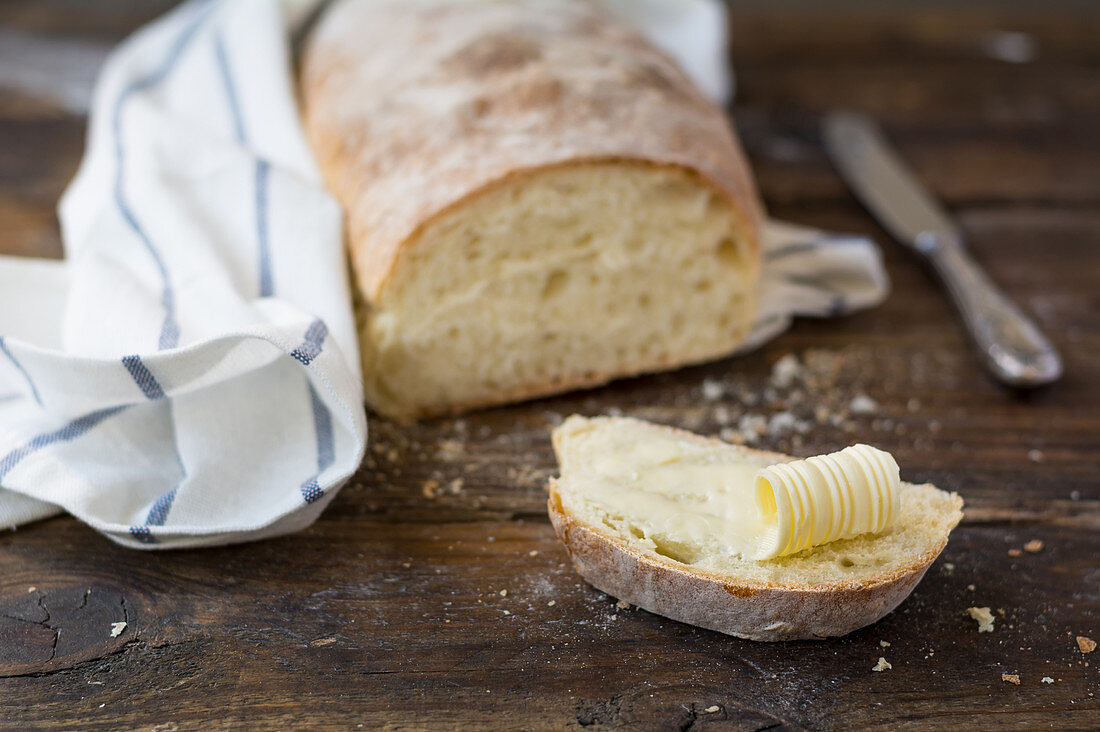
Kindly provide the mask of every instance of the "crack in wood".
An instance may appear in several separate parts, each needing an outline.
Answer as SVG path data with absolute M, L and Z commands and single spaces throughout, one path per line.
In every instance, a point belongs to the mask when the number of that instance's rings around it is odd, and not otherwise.
M 87 667 L 99 663 L 112 656 L 127 652 L 133 648 L 146 645 L 141 640 L 131 640 L 98 657 L 84 660 L 70 665 L 59 668 L 17 673 L 0 673 L 0 679 L 21 678 L 37 678 L 82 672 Z
M 682 704 L 681 706 L 689 716 L 680 724 L 679 728 L 680 732 L 686 732 L 694 727 L 699 718 L 698 713 L 694 704 L 688 705 Z
M 56 655 L 56 651 L 60 635 L 60 629 L 52 627 L 48 624 L 51 618 L 51 615 L 44 602 L 44 594 L 36 594 L 36 601 L 38 606 L 42 609 L 46 616 L 44 620 L 38 623 L 49 630 L 53 633 L 53 638 L 51 646 L 50 655 L 46 662 L 54 659 Z

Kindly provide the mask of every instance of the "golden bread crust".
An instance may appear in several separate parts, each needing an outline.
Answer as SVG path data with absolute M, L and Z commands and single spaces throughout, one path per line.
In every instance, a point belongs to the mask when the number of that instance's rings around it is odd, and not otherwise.
M 331 8 L 305 46 L 300 82 L 305 126 L 327 182 L 347 211 L 348 244 L 358 285 L 368 306 L 378 302 L 402 252 L 431 221 L 454 207 L 522 175 L 557 166 L 629 161 L 690 170 L 731 204 L 740 217 L 753 258 L 759 258 L 758 229 L 762 211 L 744 156 L 725 115 L 699 92 L 676 65 L 637 34 L 589 3 L 566 0 L 508 3 L 461 4 L 421 2 L 385 4 L 349 0 Z

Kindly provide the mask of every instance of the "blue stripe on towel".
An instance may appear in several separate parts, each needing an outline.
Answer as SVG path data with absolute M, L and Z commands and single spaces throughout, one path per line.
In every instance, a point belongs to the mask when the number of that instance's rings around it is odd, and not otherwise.
M 152 536 L 148 526 L 141 525 L 129 526 L 129 532 L 134 538 L 143 543 L 150 544 L 156 543 L 156 539 Z
M 179 484 L 177 485 L 157 499 L 150 508 L 142 525 L 132 525 L 129 529 L 132 536 L 142 542 L 149 544 L 157 543 L 152 533 L 150 527 L 155 526 L 163 526 L 166 522 L 170 510 L 178 494 Z M 183 466 L 181 457 L 173 433 L 173 447 L 182 473 L 186 478 L 186 471 Z
M 307 383 L 317 442 L 317 473 L 302 484 L 300 488 L 304 501 L 311 504 L 323 496 L 323 492 L 318 482 L 320 475 L 335 461 L 335 445 L 332 414 L 309 381 Z M 290 356 L 307 366 L 321 353 L 324 341 L 328 332 L 323 320 L 317 319 L 310 324 L 305 333 L 303 343 L 290 352 Z
M 157 380 L 137 355 L 130 355 L 122 358 L 122 362 L 134 380 L 149 400 L 157 400 L 165 398 L 165 392 Z
M 319 476 L 335 462 L 335 449 L 333 423 L 331 413 L 310 382 L 308 389 L 314 421 L 317 444 L 317 473 L 303 484 L 300 489 L 304 500 L 308 503 L 312 503 L 319 499 L 324 494 L 318 483 Z
M 323 496 L 323 491 L 315 478 L 312 478 L 301 485 L 301 491 L 303 498 L 307 504 L 314 502 Z
M 39 434 L 24 445 L 11 451 L 0 460 L 0 481 L 25 458 L 50 445 L 60 442 L 68 442 L 84 434 L 108 418 L 128 408 L 128 404 L 98 410 L 82 416 L 68 423 L 55 431 Z
M 312 385 L 310 383 L 309 390 L 317 440 L 318 464 L 318 473 L 322 472 L 332 465 L 335 459 L 335 452 L 333 423 L 330 411 L 321 399 Z
M 125 193 L 125 152 L 122 131 L 122 110 L 131 96 L 151 88 L 162 82 L 173 69 L 215 3 L 208 3 L 206 8 L 196 13 L 191 21 L 174 41 L 162 63 L 150 73 L 140 77 L 124 88 L 116 101 L 112 116 L 112 127 L 115 145 L 116 172 L 114 186 L 114 199 L 121 216 L 135 233 L 151 257 L 157 269 L 162 283 L 161 304 L 164 312 L 164 316 L 158 340 L 158 348 L 162 350 L 175 347 L 179 342 L 180 331 L 176 316 L 176 299 L 170 276 L 165 262 L 130 206 Z
M 785 317 L 785 314 L 772 314 L 766 317 L 756 320 L 753 325 L 751 330 L 756 331 L 771 325 Z
M 257 248 L 258 293 L 260 297 L 270 297 L 273 293 L 273 283 L 267 221 L 268 201 L 268 182 L 270 171 L 270 165 L 265 159 L 257 159 L 254 170 L 255 208 Z M 238 94 L 223 36 L 220 32 L 214 35 L 213 41 L 214 53 L 229 109 L 236 141 L 243 146 L 248 146 L 249 140 L 245 126 Z
M 764 259 L 769 262 L 789 256 L 814 251 L 820 248 L 822 242 L 816 241 L 810 242 L 801 242 L 781 247 L 765 252 Z
M 178 484 L 169 491 L 156 500 L 149 510 L 143 526 L 132 526 L 130 532 L 143 543 L 155 543 L 155 539 L 147 527 L 164 525 L 179 488 Z M 138 355 L 122 357 L 122 362 L 147 398 L 152 401 L 164 399 L 166 394 L 162 387 Z M 167 404 L 172 427 L 172 446 L 182 478 L 186 478 L 187 472 L 179 450 L 175 423 L 171 413 L 172 404 Z
M 830 298 L 830 302 L 820 314 L 830 317 L 838 317 L 847 313 L 850 309 L 843 293 L 826 282 L 799 275 L 784 275 L 785 280 L 796 285 L 817 290 Z
M 764 260 L 769 262 L 790 256 L 809 252 L 824 248 L 854 247 L 867 248 L 867 242 L 864 238 L 849 234 L 837 234 L 822 232 L 817 232 L 812 240 L 793 243 L 764 252 Z
M 237 93 L 232 76 L 229 69 L 228 57 L 221 31 L 214 33 L 213 41 L 214 52 L 218 68 L 222 81 L 234 126 L 234 130 L 237 142 L 243 144 L 246 140 L 245 130 Z
M 304 335 L 303 343 L 293 350 L 289 355 L 304 365 L 308 365 L 321 353 L 324 341 L 328 333 L 327 327 L 321 319 L 312 322 Z
M 178 490 L 178 486 L 173 488 L 155 501 L 149 511 L 145 521 L 145 525 L 150 526 L 163 526 L 167 518 L 168 513 L 176 496 Z
M 3 336 L 0 336 L 0 351 L 13 365 L 22 375 L 26 381 L 30 389 L 35 402 L 40 406 L 42 406 L 40 395 L 34 382 L 30 375 L 12 353 L 6 344 Z
M 163 526 L 168 514 L 176 498 L 179 488 L 183 481 L 188 475 L 178 444 L 178 435 L 175 428 L 174 414 L 170 410 L 170 416 L 172 428 L 172 447 L 180 474 L 180 481 L 170 490 L 156 500 L 146 516 L 145 525 Z M 172 409 L 171 402 L 167 408 Z
M 268 183 L 270 171 L 270 164 L 265 160 L 259 160 L 256 165 L 255 174 L 256 222 L 258 249 L 259 283 L 259 296 L 264 297 L 271 297 L 274 291 L 272 265 L 268 232 L 267 214 L 268 210 Z

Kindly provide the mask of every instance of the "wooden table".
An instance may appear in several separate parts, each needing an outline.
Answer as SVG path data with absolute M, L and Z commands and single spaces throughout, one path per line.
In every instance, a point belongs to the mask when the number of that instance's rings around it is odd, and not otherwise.
M 769 207 L 778 218 L 873 235 L 881 242 L 895 291 L 885 306 L 842 320 L 803 323 L 751 356 L 406 429 L 372 418 L 369 458 L 317 523 L 301 535 L 215 550 L 146 553 L 120 548 L 69 517 L 46 521 L 0 535 L 0 725 L 173 729 L 219 727 L 550 728 L 630 724 L 660 729 L 885 728 L 1100 728 L 1100 653 L 1084 655 L 1074 637 L 1100 638 L 1100 128 L 1100 7 L 1084 3 L 884 4 L 738 2 L 733 26 L 739 94 L 734 112 Z M 762 447 L 813 455 L 862 439 L 894 452 L 908 480 L 934 482 L 966 497 L 967 517 L 913 596 L 882 622 L 841 639 L 764 645 L 727 637 L 624 607 L 580 581 L 544 515 L 544 482 L 555 470 L 547 432 L 562 415 L 613 410 L 716 434 L 726 414 L 810 413 L 816 401 L 842 411 L 860 393 L 878 403 L 873 413 L 822 424 L 800 437 L 778 430 L 757 441 Z M 1066 377 L 1052 389 L 1013 394 L 989 381 L 929 274 L 873 224 L 826 163 L 817 134 L 819 114 L 838 104 L 873 112 L 920 174 L 957 214 L 981 263 L 1043 325 L 1065 355 Z M 61 249 L 53 208 L 81 153 L 85 121 L 30 93 L 0 90 L 0 251 L 58 257 Z M 160 12 L 165 2 L 6 1 L 0 8 L 0 28 L 107 45 Z M 784 354 L 794 354 L 833 385 L 769 390 L 770 368 Z M 979 635 L 969 606 L 993 607 L 997 629 Z M 700 386 L 708 380 L 724 394 L 708 402 Z M 116 638 L 108 631 L 117 620 L 128 624 Z M 871 671 L 881 655 L 893 669 Z M 1041 551 L 1019 551 L 1038 539 Z

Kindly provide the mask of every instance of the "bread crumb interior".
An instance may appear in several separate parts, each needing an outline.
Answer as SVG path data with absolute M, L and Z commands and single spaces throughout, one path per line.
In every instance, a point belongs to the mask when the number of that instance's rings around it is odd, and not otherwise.
M 757 263 L 733 206 L 686 170 L 622 161 L 543 169 L 502 183 L 434 219 L 402 252 L 377 302 L 360 304 L 361 342 L 367 400 L 382 412 L 400 415 L 431 407 L 501 401 L 503 395 L 548 393 L 572 384 L 595 383 L 617 376 L 712 359 L 733 351 L 749 331 L 754 313 Z

